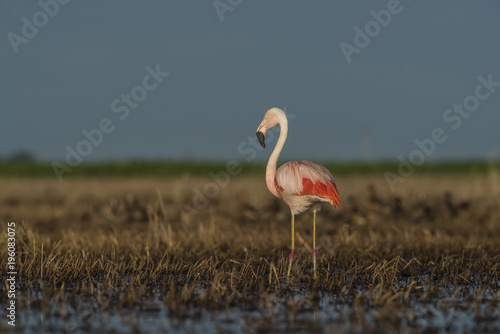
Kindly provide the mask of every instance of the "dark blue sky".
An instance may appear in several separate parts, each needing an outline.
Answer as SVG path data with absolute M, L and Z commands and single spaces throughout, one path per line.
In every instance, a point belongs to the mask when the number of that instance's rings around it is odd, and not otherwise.
M 97 128 L 102 119 L 110 119 L 113 130 L 96 140 L 85 159 L 89 161 L 106 159 L 145 158 L 243 159 L 250 155 L 240 153 L 248 136 L 253 136 L 266 110 L 274 106 L 285 107 L 294 116 L 282 159 L 348 160 L 362 158 L 362 134 L 371 141 L 371 155 L 374 159 L 406 157 L 417 148 L 415 139 L 429 138 L 434 128 L 442 128 L 447 137 L 446 142 L 437 144 L 429 159 L 487 157 L 500 143 L 500 87 L 478 88 L 483 100 L 474 97 L 467 100 L 474 112 L 445 112 L 475 94 L 479 76 L 500 83 L 500 1 L 401 1 L 399 5 L 394 1 L 283 1 L 231 0 L 237 5 L 219 16 L 212 1 L 74 1 L 54 7 L 55 0 L 42 0 L 51 15 L 43 14 L 41 5 L 34 1 L 0 1 L 0 50 L 1 82 L 0 155 L 6 155 L 18 149 L 28 149 L 44 160 L 65 160 L 67 145 L 76 150 L 78 143 L 85 139 L 82 131 Z M 365 31 L 367 22 L 372 36 L 368 45 L 358 48 L 348 63 L 340 47 L 342 42 L 355 47 L 355 26 Z M 152 90 L 146 90 L 142 79 L 158 66 L 161 71 L 170 73 Z M 389 8 L 394 12 L 384 28 L 375 21 L 371 11 L 379 12 Z M 121 99 L 132 92 L 141 101 L 133 108 Z M 268 143 L 269 150 L 258 153 L 258 159 L 267 159 L 274 143 Z M 151 88 L 157 82 L 150 76 L 145 83 Z

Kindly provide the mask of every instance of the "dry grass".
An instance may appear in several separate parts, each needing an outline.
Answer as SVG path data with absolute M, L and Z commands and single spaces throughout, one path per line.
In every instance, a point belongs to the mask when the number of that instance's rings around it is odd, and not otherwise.
M 296 224 L 297 249 L 290 282 L 285 281 L 290 239 L 289 213 L 285 205 L 268 194 L 263 179 L 251 177 L 236 179 L 207 205 L 194 210 L 186 210 L 178 205 L 193 206 L 193 187 L 202 190 L 207 179 L 70 180 L 60 184 L 52 180 L 30 179 L 2 180 L 1 207 L 2 235 L 6 235 L 6 222 L 17 222 L 17 256 L 19 277 L 18 312 L 41 312 L 47 319 L 72 319 L 81 305 L 104 317 L 91 318 L 105 327 L 107 315 L 128 310 L 153 314 L 165 314 L 173 327 L 173 319 L 203 318 L 203 310 L 238 309 L 245 322 L 236 327 L 271 332 L 294 327 L 308 331 L 317 322 L 327 332 L 349 330 L 362 332 L 431 329 L 441 327 L 429 321 L 436 318 L 424 305 L 431 304 L 446 317 L 445 326 L 453 326 L 454 318 L 445 312 L 452 307 L 473 314 L 473 330 L 488 331 L 498 325 L 500 294 L 500 231 L 499 184 L 494 175 L 483 177 L 416 177 L 407 179 L 396 194 L 390 193 L 383 179 L 374 177 L 346 178 L 338 182 L 344 204 L 343 213 L 325 207 L 318 217 L 318 280 L 312 280 L 311 267 L 312 214 L 308 212 L 298 217 Z M 75 325 L 80 331 L 96 330 L 83 316 Z M 122 323 L 141 331 L 138 320 L 128 315 Z M 6 249 L 6 238 L 1 238 L 0 249 Z M 2 257 L 0 267 L 6 268 L 6 259 Z M 7 301 L 3 293 L 0 297 L 2 305 Z M 3 270 L 0 279 L 4 282 L 6 278 Z

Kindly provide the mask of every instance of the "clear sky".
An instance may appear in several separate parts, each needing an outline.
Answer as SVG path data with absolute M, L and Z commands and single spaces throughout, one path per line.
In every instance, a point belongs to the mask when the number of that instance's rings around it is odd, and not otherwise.
M 500 1 L 433 1 L 429 0 L 373 1 L 224 0 L 216 1 L 92 1 L 0 1 L 0 155 L 5 156 L 18 149 L 27 149 L 43 160 L 65 160 L 68 145 L 74 150 L 86 138 L 82 130 L 91 131 L 95 144 L 79 146 L 88 161 L 131 158 L 208 159 L 251 159 L 247 137 L 252 137 L 266 110 L 275 106 L 285 108 L 290 115 L 289 136 L 281 159 L 351 160 L 370 156 L 374 159 L 405 157 L 418 148 L 414 141 L 432 137 L 433 129 L 441 129 L 440 141 L 429 145 L 429 160 L 476 157 L 487 158 L 500 143 Z M 271 137 L 267 150 L 258 152 L 257 159 L 267 159 L 273 146 Z M 473 111 L 453 109 L 453 105 L 465 104 Z

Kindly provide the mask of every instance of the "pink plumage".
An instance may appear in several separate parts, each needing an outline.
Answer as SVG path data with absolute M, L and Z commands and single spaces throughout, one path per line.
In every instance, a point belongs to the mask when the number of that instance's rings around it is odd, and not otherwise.
M 304 161 L 291 161 L 284 164 L 275 172 L 275 185 L 277 190 L 280 195 L 287 203 L 291 196 L 303 196 L 302 201 L 293 201 L 291 209 L 296 213 L 300 213 L 304 211 L 310 206 L 318 202 L 329 202 L 335 207 L 341 206 L 341 200 L 333 177 L 329 171 L 323 166 L 315 162 L 303 160 Z M 297 202 L 302 202 L 302 205 L 296 205 Z
M 287 162 L 277 169 L 277 161 L 286 141 L 288 130 L 288 122 L 285 114 L 280 108 L 272 108 L 266 112 L 263 120 L 257 130 L 257 137 L 262 147 L 265 147 L 265 135 L 267 131 L 277 125 L 280 125 L 280 135 L 275 147 L 269 159 L 266 169 L 266 184 L 269 190 L 274 196 L 282 198 L 289 207 L 291 211 L 292 225 L 292 245 L 289 260 L 288 276 L 290 276 L 292 262 L 294 257 L 294 216 L 303 212 L 311 207 L 313 211 L 313 249 L 312 254 L 314 265 L 314 278 L 316 278 L 316 214 L 321 208 L 322 203 L 330 203 L 335 207 L 341 206 L 341 201 L 334 178 L 328 170 L 323 166 L 317 163 L 310 161 L 295 161 Z

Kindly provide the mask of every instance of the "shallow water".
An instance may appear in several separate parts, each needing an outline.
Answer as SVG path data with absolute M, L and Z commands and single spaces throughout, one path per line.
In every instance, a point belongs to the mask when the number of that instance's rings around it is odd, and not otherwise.
M 382 332 L 416 333 L 421 332 L 444 333 L 491 333 L 500 332 L 500 302 L 498 298 L 499 284 L 495 282 L 496 286 L 483 290 L 473 285 L 439 287 L 437 294 L 422 301 L 421 297 L 425 290 L 411 295 L 409 301 L 396 300 L 379 305 L 370 290 L 359 287 L 354 291 L 344 291 L 343 295 L 310 291 L 289 293 L 285 295 L 272 294 L 263 300 L 255 296 L 255 303 L 247 300 L 228 306 L 222 305 L 202 306 L 197 303 L 188 303 L 174 308 L 165 306 L 165 296 L 149 291 L 139 305 L 118 307 L 114 304 L 104 308 L 94 297 L 67 299 L 63 302 L 50 299 L 43 308 L 35 300 L 42 297 L 42 293 L 35 293 L 31 303 L 19 313 L 15 332 L 29 333 L 52 332 L 75 333 L 101 333 L 105 332 L 126 333 L 269 333 L 283 332 L 304 333 L 359 333 Z M 0 331 L 13 331 L 3 320 Z M 204 293 L 201 288 L 196 294 Z

